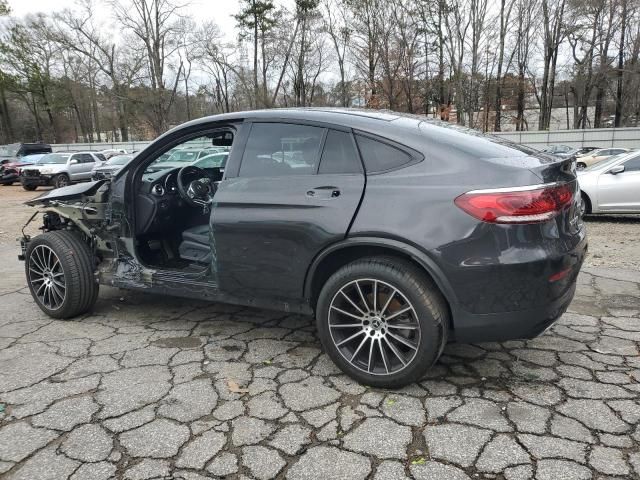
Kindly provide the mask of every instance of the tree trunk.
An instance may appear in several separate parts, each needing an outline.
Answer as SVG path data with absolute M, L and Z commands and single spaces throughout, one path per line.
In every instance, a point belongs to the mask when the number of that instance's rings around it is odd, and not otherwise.
M 617 84 L 615 116 L 614 125 L 616 128 L 621 126 L 623 110 L 623 78 L 624 56 L 625 39 L 627 14 L 627 0 L 622 0 L 621 34 L 620 46 L 619 50 L 618 59 Z
M 259 87 L 258 84 L 258 18 L 256 9 L 255 0 L 252 3 L 254 14 L 254 60 L 253 65 L 254 95 L 254 99 L 255 105 L 257 108 L 258 104 Z

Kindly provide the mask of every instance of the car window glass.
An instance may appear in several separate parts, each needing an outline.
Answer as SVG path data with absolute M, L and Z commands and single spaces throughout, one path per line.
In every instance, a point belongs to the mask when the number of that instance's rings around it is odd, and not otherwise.
M 410 155 L 399 149 L 382 142 L 366 137 L 360 135 L 356 135 L 358 145 L 367 173 L 373 173 L 380 172 L 398 168 L 406 164 L 411 162 L 412 159 Z
M 206 135 L 188 140 L 175 146 L 171 149 L 158 156 L 158 158 L 149 164 L 145 169 L 145 173 L 150 173 L 171 168 L 179 168 L 193 164 L 200 158 L 213 153 L 228 153 L 231 147 L 227 146 L 212 146 L 214 133 L 212 136 Z M 231 144 L 233 139 L 231 131 L 226 133 Z M 220 136 L 220 131 L 215 134 Z
M 624 163 L 625 169 L 625 171 L 640 171 L 640 156 L 633 158 Z
M 319 174 L 329 174 L 354 173 L 361 172 L 361 165 L 351 134 L 333 130 L 329 130 L 326 139 L 320 163 Z
M 239 177 L 264 177 L 302 175 L 316 174 L 317 169 L 318 157 L 321 140 L 324 133 L 323 128 L 302 125 L 271 123 L 253 123 L 244 153 L 239 173 Z
M 94 154 L 98 159 L 99 160 L 103 162 L 107 161 L 107 158 L 101 153 L 96 153 Z
M 93 156 L 90 154 L 86 153 L 84 154 L 79 154 L 78 157 L 79 163 L 91 163 L 95 162 L 95 160 Z
M 214 153 L 201 157 L 194 165 L 200 168 L 224 168 L 228 157 L 228 153 Z

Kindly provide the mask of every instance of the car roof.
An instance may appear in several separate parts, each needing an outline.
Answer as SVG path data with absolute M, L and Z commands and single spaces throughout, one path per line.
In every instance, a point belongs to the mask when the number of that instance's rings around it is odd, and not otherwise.
M 480 138 L 490 138 L 481 132 L 462 126 L 424 116 L 381 110 L 321 107 L 301 107 L 299 108 L 281 108 L 245 111 L 227 113 L 199 118 L 173 128 L 162 136 L 169 135 L 185 128 L 217 122 L 237 123 L 246 120 L 265 120 L 302 121 L 324 123 L 354 129 L 395 140 L 408 146 L 412 146 L 408 134 L 412 136 L 422 136 L 426 133 L 437 136 L 442 133 L 449 137 L 464 133 L 473 135 Z M 468 135 L 459 135 L 459 141 L 468 141 Z

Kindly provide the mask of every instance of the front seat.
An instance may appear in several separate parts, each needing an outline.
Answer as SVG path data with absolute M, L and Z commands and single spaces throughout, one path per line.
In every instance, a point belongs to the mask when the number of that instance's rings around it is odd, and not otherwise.
M 179 247 L 179 254 L 181 259 L 192 261 L 206 263 L 211 262 L 212 254 L 211 250 L 208 224 L 204 224 L 188 228 L 182 232 L 182 241 Z

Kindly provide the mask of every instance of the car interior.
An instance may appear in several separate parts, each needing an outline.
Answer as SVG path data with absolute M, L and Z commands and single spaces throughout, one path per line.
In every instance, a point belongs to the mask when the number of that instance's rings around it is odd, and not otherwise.
M 136 247 L 139 258 L 145 265 L 197 274 L 206 274 L 211 266 L 212 254 L 209 226 L 210 205 L 218 183 L 222 180 L 226 163 L 234 138 L 233 128 L 215 130 L 183 142 L 164 152 L 145 166 L 139 177 L 136 199 Z

